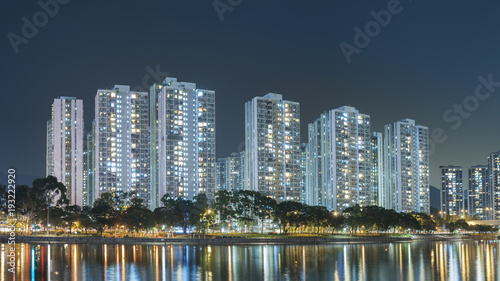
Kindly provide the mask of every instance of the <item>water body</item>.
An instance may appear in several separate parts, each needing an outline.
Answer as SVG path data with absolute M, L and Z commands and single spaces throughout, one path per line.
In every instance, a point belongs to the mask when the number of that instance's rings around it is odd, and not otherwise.
M 277 245 L 227 246 L 211 245 L 190 246 L 77 244 L 37 244 L 25 243 L 16 245 L 17 264 L 15 280 L 153 280 L 333 280 L 500 280 L 500 242 L 496 241 L 453 241 L 374 244 L 297 245 Z M 13 280 L 7 261 L 7 245 L 2 244 L 0 255 L 0 280 Z

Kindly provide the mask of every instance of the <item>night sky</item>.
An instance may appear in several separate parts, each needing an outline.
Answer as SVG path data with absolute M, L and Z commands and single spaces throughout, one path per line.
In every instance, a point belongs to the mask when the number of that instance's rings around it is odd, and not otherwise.
M 468 166 L 485 163 L 487 154 L 500 149 L 499 115 L 500 85 L 488 86 L 497 91 L 482 100 L 472 98 L 479 83 L 478 76 L 500 82 L 500 3 L 496 1 L 431 1 L 427 0 L 377 1 L 342 0 L 338 1 L 219 0 L 218 5 L 228 5 L 233 10 L 224 12 L 221 20 L 211 0 L 142 0 L 100 1 L 60 0 L 59 11 L 43 26 L 43 15 L 37 19 L 41 26 L 35 34 L 28 34 L 31 38 L 22 38 L 23 16 L 33 23 L 33 15 L 42 10 L 37 1 L 4 0 L 0 5 L 1 35 L 2 111 L 2 135 L 0 146 L 0 168 L 3 175 L 9 167 L 15 167 L 19 175 L 40 177 L 45 175 L 46 122 L 50 117 L 53 99 L 60 96 L 75 96 L 84 100 L 86 132 L 90 129 L 94 111 L 94 97 L 98 88 L 109 88 L 116 84 L 141 86 L 148 73 L 147 68 L 159 70 L 183 81 L 197 83 L 198 87 L 216 90 L 217 138 L 217 157 L 226 157 L 232 152 L 241 151 L 244 137 L 244 102 L 272 91 L 283 94 L 284 98 L 301 103 L 302 142 L 307 141 L 307 125 L 325 111 L 349 104 L 372 117 L 372 131 L 382 131 L 384 125 L 405 118 L 411 118 L 433 130 L 440 127 L 448 139 L 437 146 L 431 157 L 431 185 L 440 186 L 439 166 L 449 164 Z M 372 23 L 370 32 L 375 35 L 352 55 L 349 64 L 339 47 L 342 42 L 354 46 L 355 27 L 362 29 L 375 18 L 369 11 L 387 10 L 389 5 L 396 13 L 391 15 L 391 21 L 377 33 Z M 450 113 L 448 123 L 443 117 L 444 112 L 466 101 L 471 115 Z M 17 35 L 17 54 L 8 38 Z M 484 96 L 488 88 L 483 86 L 480 93 Z

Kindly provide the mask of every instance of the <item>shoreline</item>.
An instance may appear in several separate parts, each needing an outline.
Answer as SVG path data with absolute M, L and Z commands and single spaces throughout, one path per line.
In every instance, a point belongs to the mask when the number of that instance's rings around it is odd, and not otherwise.
M 63 237 L 53 236 L 49 237 L 45 236 L 16 236 L 15 243 L 59 243 L 82 244 L 140 244 L 163 245 L 316 245 L 339 244 L 379 243 L 408 243 L 422 241 L 442 241 L 465 240 L 498 240 L 497 236 L 493 234 L 473 235 L 454 235 L 432 234 L 430 235 L 415 235 L 411 237 L 389 237 L 385 236 L 363 237 L 344 237 L 340 238 L 330 237 L 305 237 L 249 238 L 240 237 L 214 238 L 119 238 L 97 237 Z M 8 243 L 8 236 L 0 236 L 0 243 Z

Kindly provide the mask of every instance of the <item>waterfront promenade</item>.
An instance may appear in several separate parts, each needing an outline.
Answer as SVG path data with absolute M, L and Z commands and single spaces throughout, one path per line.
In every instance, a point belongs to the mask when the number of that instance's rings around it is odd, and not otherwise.
M 451 240 L 472 239 L 491 240 L 498 239 L 496 235 L 492 234 L 418 234 L 420 235 L 397 236 L 352 236 L 330 237 L 278 237 L 248 238 L 244 236 L 228 236 L 212 238 L 150 238 L 146 237 L 134 238 L 92 237 L 72 236 L 16 236 L 16 243 L 68 243 L 72 244 L 76 243 L 93 244 L 149 244 L 172 245 L 191 245 L 195 244 L 206 245 L 245 245 L 268 244 L 312 244 L 329 244 L 372 243 L 391 243 L 408 242 L 424 240 L 435 241 Z M 5 244 L 8 240 L 7 236 L 0 236 L 0 242 Z

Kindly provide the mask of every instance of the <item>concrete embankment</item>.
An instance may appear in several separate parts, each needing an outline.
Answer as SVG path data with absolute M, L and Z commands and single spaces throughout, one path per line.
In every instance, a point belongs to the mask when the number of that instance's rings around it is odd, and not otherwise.
M 337 238 L 313 237 L 298 237 L 276 238 L 246 238 L 242 237 L 208 238 L 118 238 L 96 237 L 59 237 L 55 236 L 51 237 L 43 236 L 16 236 L 15 241 L 18 243 L 28 242 L 35 243 L 67 243 L 71 244 L 75 243 L 94 244 L 148 244 L 171 245 L 192 245 L 196 244 L 203 245 L 247 245 L 270 244 L 302 244 L 306 245 L 323 244 L 338 244 L 361 243 L 385 243 L 408 242 L 413 240 L 409 237 L 359 237 Z M 4 243 L 8 241 L 8 237 L 0 237 L 0 242 Z
M 362 237 L 341 237 L 337 238 L 325 237 L 299 237 L 265 238 L 225 237 L 209 238 L 118 238 L 96 237 L 69 237 L 53 236 L 49 237 L 45 236 L 15 236 L 16 243 L 30 242 L 35 243 L 61 243 L 106 244 L 147 244 L 170 245 L 245 245 L 272 244 L 305 244 L 303 245 L 334 244 L 367 243 L 391 243 L 421 241 L 425 240 L 430 241 L 476 239 L 493 240 L 498 238 L 494 235 L 459 235 L 432 234 L 428 235 L 413 235 L 409 237 L 374 236 Z M 8 236 L 0 236 L 0 242 L 5 243 L 8 241 Z

